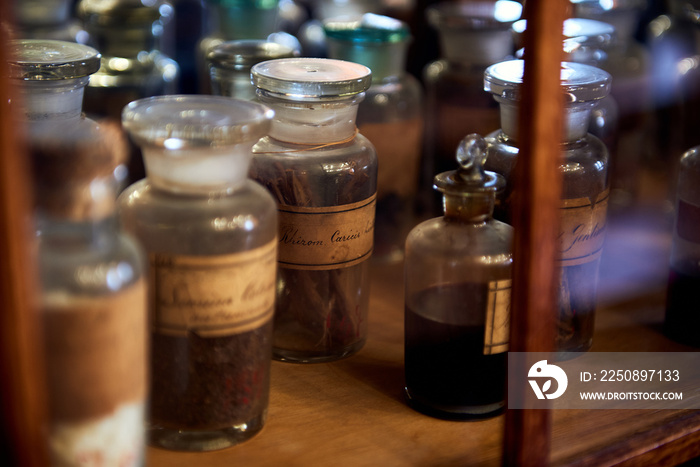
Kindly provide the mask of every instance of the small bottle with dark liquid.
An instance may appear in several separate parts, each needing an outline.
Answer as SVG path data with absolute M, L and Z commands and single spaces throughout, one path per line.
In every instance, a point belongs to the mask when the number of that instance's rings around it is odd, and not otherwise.
M 700 295 L 697 290 L 700 285 L 700 182 L 700 146 L 687 151 L 681 158 L 677 189 L 676 212 L 676 220 L 674 225 L 664 331 L 671 339 L 689 345 L 700 347 Z
M 492 218 L 496 193 L 503 189 L 505 181 L 500 175 L 482 170 L 487 145 L 479 135 L 469 135 L 461 142 L 457 152 L 458 170 L 443 173 L 435 177 L 434 187 L 443 194 L 444 216 L 423 222 L 412 230 L 406 241 L 405 276 L 405 359 L 406 395 L 409 405 L 419 411 L 438 418 L 465 419 L 494 416 L 504 408 L 510 309 L 512 227 Z

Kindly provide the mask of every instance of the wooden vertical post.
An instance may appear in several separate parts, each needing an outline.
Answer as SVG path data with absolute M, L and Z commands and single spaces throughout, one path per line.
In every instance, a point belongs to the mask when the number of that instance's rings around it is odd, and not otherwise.
M 31 187 L 27 161 L 16 119 L 7 101 L 12 98 L 15 103 L 17 99 L 5 70 L 9 51 L 8 20 L 11 16 L 10 5 L 14 2 L 0 2 L 0 43 L 0 107 L 0 465 L 43 466 L 48 464 L 46 429 L 47 411 L 39 322 L 36 298 L 36 269 L 31 244 L 34 234 L 32 222 L 30 197 Z
M 553 350 L 556 312 L 556 288 L 558 273 L 555 265 L 561 191 L 561 176 L 558 169 L 561 152 L 563 97 L 560 91 L 560 63 L 563 57 L 562 46 L 563 22 L 567 14 L 568 0 L 539 0 L 525 2 L 524 16 L 527 20 L 527 28 L 524 35 L 524 72 L 519 112 L 519 153 L 514 176 L 513 224 L 515 231 L 510 352 L 547 352 Z M 503 465 L 516 466 L 540 466 L 549 464 L 550 438 L 550 414 L 547 409 L 507 409 L 505 427 Z M 531 391 L 526 383 L 527 368 L 522 368 L 513 380 L 522 381 L 523 385 L 515 390 Z

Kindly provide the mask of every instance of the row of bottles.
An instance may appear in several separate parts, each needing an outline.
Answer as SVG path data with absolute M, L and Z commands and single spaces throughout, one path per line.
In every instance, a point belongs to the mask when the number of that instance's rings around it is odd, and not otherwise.
M 350 356 L 361 349 L 367 336 L 370 255 L 401 259 L 420 173 L 437 173 L 437 157 L 421 159 L 421 140 L 447 128 L 426 127 L 419 82 L 404 72 L 409 33 L 404 22 L 369 14 L 360 19 L 324 22 L 329 59 L 295 57 L 299 51 L 268 41 L 223 41 L 208 52 L 213 95 L 132 96 L 118 118 L 143 157 L 146 177 L 130 186 L 113 202 L 125 179 L 126 143 L 119 131 L 81 115 L 82 94 L 91 75 L 101 82 L 100 51 L 65 42 L 25 41 L 14 69 L 23 86 L 38 184 L 37 226 L 41 247 L 44 309 L 57 336 L 47 336 L 48 357 L 58 359 L 50 390 L 67 397 L 83 377 L 113 388 L 114 394 L 92 394 L 84 415 L 63 410 L 66 400 L 50 401 L 60 434 L 52 433 L 57 457 L 101 456 L 136 465 L 142 460 L 144 406 L 149 405 L 149 438 L 153 444 L 171 449 L 208 450 L 231 446 L 256 434 L 265 422 L 268 401 L 270 361 L 321 362 Z M 499 123 L 453 144 L 449 160 L 457 153 L 459 170 L 438 175 L 432 183 L 442 195 L 443 216 L 419 224 L 406 239 L 406 395 L 413 408 L 448 419 L 490 416 L 502 410 L 508 328 L 512 228 L 507 225 L 512 186 L 510 176 L 518 155 L 517 114 L 523 62 L 505 56 L 468 69 L 490 103 L 478 111 L 497 112 Z M 609 73 L 590 65 L 566 61 L 562 66 L 562 89 L 568 95 L 561 167 L 563 178 L 558 351 L 587 351 L 592 342 L 596 283 L 611 190 L 608 148 L 590 132 L 610 130 L 599 123 L 614 115 Z M 132 436 L 102 452 L 67 450 L 84 431 L 87 418 L 108 413 L 107 427 L 133 426 Z M 88 359 L 66 371 L 69 359 L 87 356 L 113 358 L 119 368 L 142 368 L 133 360 L 146 354 L 146 290 L 149 294 L 151 399 L 145 403 L 145 370 L 121 378 L 118 386 L 100 365 Z M 601 59 L 595 48 L 573 32 L 567 43 L 573 60 Z M 674 265 L 693 252 L 691 228 L 682 225 L 679 211 Z M 486 21 L 488 33 L 506 37 L 520 13 L 515 4 L 510 14 Z M 102 310 L 108 325 L 84 329 L 70 323 L 87 310 Z M 448 61 L 434 66 L 428 90 L 458 74 Z M 93 347 L 76 349 L 66 345 L 68 333 L 80 329 Z M 490 384 L 479 388 L 463 376 L 470 371 L 484 375 Z M 470 36 L 475 23 L 457 21 L 459 42 Z M 456 25 L 438 7 L 430 12 L 437 24 Z M 104 343 L 122 340 L 130 349 L 104 349 Z M 461 355 L 461 371 L 450 371 L 451 355 Z M 603 28 L 584 37 L 610 38 L 610 30 Z M 441 104 L 448 107 L 460 102 L 448 93 Z M 695 201 L 691 192 L 682 206 L 686 214 Z M 116 214 L 136 243 L 117 228 Z M 449 111 L 445 126 L 462 120 Z M 47 45 L 60 51 L 46 61 Z M 455 47 L 455 55 L 478 51 Z M 240 78 L 253 77 L 247 88 Z M 684 169 L 695 153 L 683 158 Z
M 211 93 L 206 54 L 215 44 L 251 40 L 274 44 L 286 50 L 285 55 L 312 56 L 312 48 L 303 48 L 312 34 L 300 24 L 317 21 L 322 49 L 317 56 L 341 58 L 327 25 L 342 15 L 392 11 L 405 18 L 419 34 L 423 23 L 439 38 L 439 59 L 416 64 L 418 43 L 404 39 L 402 78 L 415 78 L 405 70 L 420 68 L 418 93 L 425 93 L 423 128 L 407 132 L 420 146 L 420 174 L 407 177 L 415 185 L 397 189 L 418 194 L 418 218 L 439 213 L 439 200 L 431 192 L 432 175 L 450 168 L 453 149 L 464 135 L 473 132 L 485 134 L 498 128 L 498 107 L 482 89 L 480 76 L 488 65 L 511 58 L 517 46 L 512 41 L 522 10 L 521 3 L 509 1 L 430 2 L 420 10 L 396 3 L 319 1 L 304 5 L 290 1 L 208 1 L 198 3 L 191 0 L 143 2 L 136 0 L 109 2 L 56 0 L 51 2 L 17 2 L 18 34 L 23 37 L 44 35 L 74 40 L 94 46 L 102 55 L 102 65 L 86 91 L 85 111 L 94 118 L 110 117 L 117 121 L 122 107 L 135 98 L 177 93 Z M 692 134 L 694 83 L 696 47 L 687 39 L 678 39 L 678 32 L 698 27 L 692 3 L 670 0 L 667 13 L 650 22 L 649 48 L 638 40 L 641 16 L 649 6 L 647 0 L 626 0 L 607 6 L 599 1 L 572 1 L 574 16 L 604 21 L 613 31 L 573 29 L 569 46 L 575 45 L 568 61 L 579 61 L 601 67 L 614 77 L 611 95 L 600 103 L 591 120 L 611 152 L 611 207 L 628 206 L 644 194 L 637 189 L 640 177 L 654 177 L 642 168 L 665 163 L 665 153 L 677 154 L 694 145 Z M 400 236 L 396 242 L 388 238 L 385 257 L 398 259 L 406 230 L 401 214 L 405 200 L 391 202 L 389 210 L 395 218 L 386 221 L 388 234 Z M 130 182 L 143 178 L 143 166 L 137 149 L 132 147 Z M 196 69 L 198 84 L 183 86 L 193 78 L 183 76 L 183 69 Z M 179 46 L 193 49 L 184 58 Z M 670 199 L 672 186 L 667 188 L 663 199 Z M 377 99 L 367 99 L 360 112 L 367 107 Z M 665 73 L 669 67 L 678 67 L 678 73 Z M 48 26 L 63 33 L 47 33 Z M 377 250 L 379 256 L 385 242 L 381 241 Z M 371 47 L 360 47 L 367 56 Z
M 267 416 L 271 358 L 299 362 L 330 361 L 356 353 L 366 341 L 369 292 L 369 259 L 372 251 L 378 165 L 373 145 L 356 130 L 355 115 L 371 79 L 370 69 L 357 63 L 324 59 L 279 59 L 257 64 L 252 71 L 262 104 L 223 96 L 173 95 L 137 99 L 126 106 L 121 117 L 123 128 L 143 154 L 147 176 L 117 194 L 124 181 L 127 146 L 120 129 L 88 118 L 80 110 L 89 75 L 98 69 L 100 54 L 90 47 L 61 41 L 24 40 L 13 43 L 16 60 L 10 66 L 26 104 L 16 111 L 29 130 L 38 194 L 37 216 L 43 307 L 50 331 L 44 344 L 50 365 L 51 452 L 57 464 L 78 464 L 87 458 L 140 466 L 146 433 L 151 444 L 167 448 L 199 451 L 225 448 L 249 438 L 261 430 Z M 150 399 L 146 402 L 146 381 L 150 381 Z

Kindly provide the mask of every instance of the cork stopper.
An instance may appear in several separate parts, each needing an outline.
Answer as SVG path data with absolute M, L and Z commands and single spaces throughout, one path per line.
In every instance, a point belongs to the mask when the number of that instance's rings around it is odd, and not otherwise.
M 434 178 L 434 188 L 443 193 L 443 204 L 446 217 L 459 218 L 464 220 L 492 215 L 496 194 L 505 187 L 505 180 L 501 175 L 482 169 L 487 155 L 487 143 L 479 134 L 470 134 L 461 141 L 456 152 L 456 159 L 459 166 L 457 170 L 441 173 Z
M 106 122 L 99 125 L 68 125 L 52 123 L 33 128 L 30 149 L 32 161 L 37 209 L 51 217 L 75 221 L 97 220 L 111 215 L 114 210 L 119 179 L 116 174 L 126 161 L 128 153 L 126 141 L 118 125 Z

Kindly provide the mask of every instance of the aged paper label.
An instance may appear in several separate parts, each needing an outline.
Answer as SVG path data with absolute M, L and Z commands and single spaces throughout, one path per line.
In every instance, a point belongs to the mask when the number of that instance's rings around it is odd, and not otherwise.
M 87 296 L 68 296 L 57 293 L 44 296 L 43 314 L 50 414 L 53 422 L 69 422 L 95 419 L 112 414 L 121 404 L 145 401 L 147 385 L 147 336 L 146 289 L 144 279 L 113 295 Z
M 580 265 L 596 260 L 602 253 L 606 227 L 606 218 L 609 195 L 609 190 L 605 190 L 594 201 L 588 198 L 568 199 L 564 200 L 561 209 L 561 229 L 558 237 L 559 243 L 559 265 L 563 267 Z
M 343 268 L 353 266 L 369 258 L 373 249 L 376 194 L 362 201 L 347 205 L 323 207 L 304 207 L 279 205 L 279 262 L 282 267 L 293 269 L 323 270 Z
M 203 337 L 214 337 L 241 333 L 258 328 L 272 318 L 275 295 L 277 241 L 274 240 L 263 246 L 252 250 L 228 255 L 202 256 L 175 255 L 156 253 L 150 254 L 151 298 L 152 325 L 156 332 L 174 335 L 185 335 L 191 331 Z
M 489 282 L 488 293 L 487 306 L 484 341 L 484 355 L 488 355 L 506 352 L 508 349 L 510 328 L 511 300 L 511 296 L 512 280 L 507 280 L 493 281 Z

